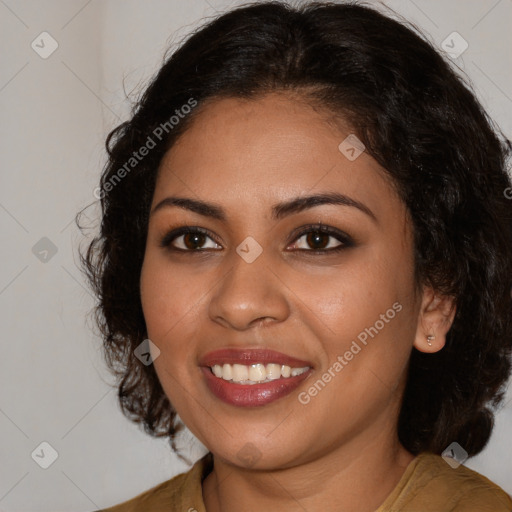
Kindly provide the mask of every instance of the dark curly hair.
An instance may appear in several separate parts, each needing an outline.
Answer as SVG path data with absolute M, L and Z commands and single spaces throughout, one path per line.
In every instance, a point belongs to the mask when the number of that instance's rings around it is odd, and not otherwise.
M 208 102 L 223 97 L 256 98 L 273 91 L 289 91 L 329 110 L 335 116 L 348 122 L 373 158 L 385 169 L 413 220 L 416 285 L 428 284 L 440 293 L 454 298 L 457 310 L 443 350 L 428 355 L 413 349 L 398 425 L 398 436 L 404 447 L 415 455 L 425 450 L 439 454 L 455 440 L 472 456 L 483 449 L 491 434 L 495 409 L 503 399 L 503 389 L 511 369 L 512 327 L 512 233 L 511 200 L 506 198 L 511 183 L 506 170 L 512 144 L 489 118 L 464 79 L 412 25 L 355 2 L 341 4 L 314 2 L 296 8 L 279 2 L 260 2 L 233 9 L 201 27 L 167 58 L 134 107 L 131 119 L 109 133 L 106 144 L 109 158 L 99 184 L 102 212 L 101 231 L 80 255 L 83 267 L 99 301 L 95 309 L 107 363 L 117 378 L 118 396 L 123 413 L 153 436 L 167 436 L 175 450 L 175 436 L 182 426 L 159 381 L 153 365 L 144 365 L 134 356 L 134 349 L 148 336 L 140 300 L 139 282 L 145 247 L 149 214 L 159 162 Z

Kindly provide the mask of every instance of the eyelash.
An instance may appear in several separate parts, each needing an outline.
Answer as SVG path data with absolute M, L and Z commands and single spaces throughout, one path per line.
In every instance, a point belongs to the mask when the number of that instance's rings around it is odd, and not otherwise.
M 330 253 L 337 253 L 343 250 L 354 246 L 354 242 L 348 235 L 337 229 L 321 224 L 312 224 L 300 227 L 292 242 L 295 242 L 304 236 L 310 233 L 320 233 L 334 238 L 342 244 L 338 246 L 328 249 L 294 249 L 298 251 L 314 254 L 320 254 L 324 255 Z M 188 234 L 200 234 L 205 235 L 219 245 L 212 233 L 206 229 L 195 226 L 185 226 L 171 230 L 160 241 L 160 247 L 165 248 L 173 252 L 190 253 L 201 253 L 211 249 L 184 249 L 173 247 L 172 242 L 179 237 Z M 212 249 L 216 251 L 220 249 Z

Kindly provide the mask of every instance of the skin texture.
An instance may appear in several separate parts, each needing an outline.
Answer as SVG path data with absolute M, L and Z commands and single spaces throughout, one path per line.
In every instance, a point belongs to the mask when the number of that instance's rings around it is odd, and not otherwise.
M 365 152 L 351 162 L 337 148 L 351 131 L 328 122 L 326 114 L 284 93 L 273 93 L 253 100 L 219 99 L 209 103 L 161 161 L 152 207 L 170 195 L 212 202 L 226 210 L 224 222 L 175 206 L 160 208 L 150 216 L 145 257 L 141 275 L 141 298 L 149 336 L 162 353 L 153 361 L 162 386 L 182 421 L 214 455 L 214 469 L 203 483 L 203 495 L 208 512 L 278 510 L 374 511 L 392 490 L 413 458 L 398 442 L 396 425 L 411 347 L 430 353 L 442 349 L 455 312 L 452 302 L 427 287 L 418 288 L 414 282 L 412 232 L 406 209 L 380 166 Z M 270 348 L 311 362 L 314 372 L 295 392 L 262 407 L 239 408 L 222 402 L 209 392 L 197 362 L 208 351 L 224 348 Z M 343 355 L 362 331 L 372 326 L 397 302 L 403 307 L 305 406 L 297 399 Z M 274 221 L 270 213 L 273 205 L 299 196 L 336 191 L 362 203 L 373 212 L 375 219 L 355 207 L 343 205 L 319 205 Z M 189 252 L 173 252 L 159 244 L 171 227 L 199 226 L 213 233 L 195 245 L 188 239 Z M 326 234 L 318 241 L 295 230 L 305 225 L 321 223 L 345 232 L 355 243 L 339 252 L 313 254 L 314 248 L 339 246 L 339 240 Z M 248 263 L 235 252 L 238 245 L 250 235 L 264 250 L 254 262 Z M 257 449 L 258 459 L 251 467 L 236 455 L 250 442 Z M 186 237 L 180 236 L 171 243 L 183 249 Z M 426 335 L 436 335 L 429 347 Z

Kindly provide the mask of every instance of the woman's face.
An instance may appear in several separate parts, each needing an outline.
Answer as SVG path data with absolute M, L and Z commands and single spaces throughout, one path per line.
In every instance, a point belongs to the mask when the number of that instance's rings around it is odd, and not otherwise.
M 141 297 L 149 339 L 161 350 L 154 364 L 162 386 L 181 419 L 208 449 L 231 464 L 260 468 L 285 467 L 307 462 L 342 446 L 365 449 L 396 434 L 396 422 L 409 356 L 417 329 L 420 300 L 414 292 L 412 230 L 404 207 L 375 160 L 346 141 L 351 131 L 334 128 L 322 114 L 305 103 L 275 92 L 257 100 L 222 99 L 209 103 L 162 160 L 154 194 L 141 280 Z M 174 229 L 189 226 L 199 227 L 208 233 L 167 235 Z M 318 233 L 319 224 L 332 231 Z

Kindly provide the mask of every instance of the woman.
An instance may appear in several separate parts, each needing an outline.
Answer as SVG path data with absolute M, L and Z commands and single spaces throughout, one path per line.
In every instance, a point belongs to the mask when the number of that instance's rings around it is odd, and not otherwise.
M 183 423 L 210 450 L 191 470 L 107 511 L 286 511 L 512 511 L 512 499 L 491 481 L 459 464 L 485 447 L 492 429 L 493 415 L 510 372 L 512 257 L 511 203 L 506 197 L 510 184 L 505 168 L 511 145 L 492 124 L 470 90 L 429 43 L 407 26 L 360 5 L 320 3 L 294 8 L 278 3 L 261 2 L 226 13 L 194 33 L 163 65 L 130 118 L 108 137 L 109 160 L 98 190 L 103 212 L 101 232 L 82 259 L 99 300 L 98 320 L 103 332 L 106 360 L 119 378 L 119 400 L 126 415 L 154 436 L 168 436 L 172 446 Z

